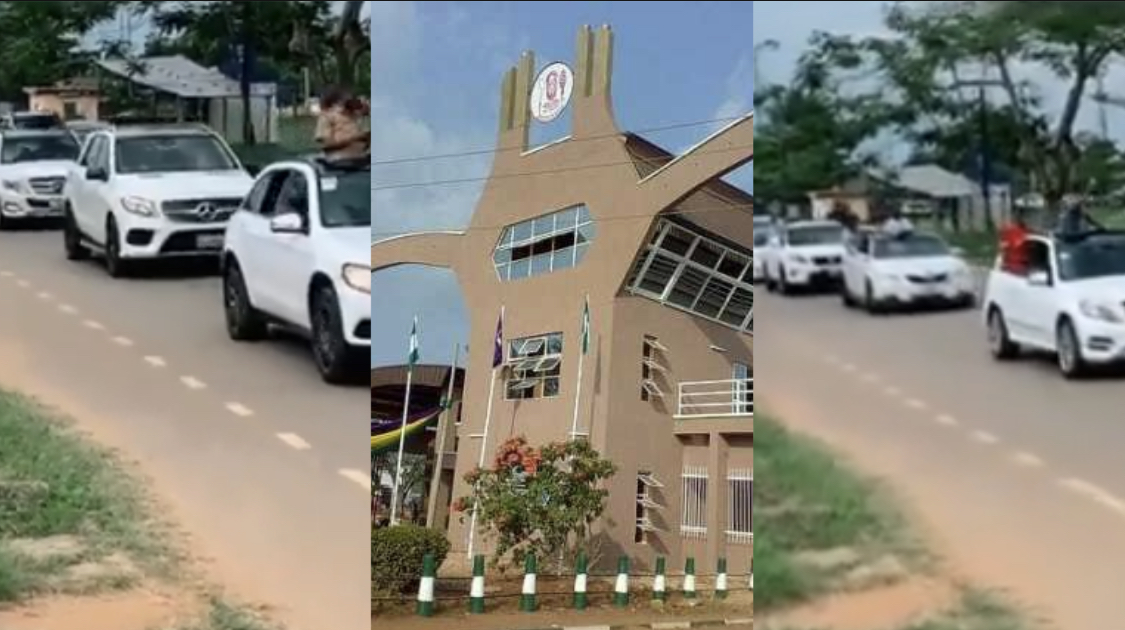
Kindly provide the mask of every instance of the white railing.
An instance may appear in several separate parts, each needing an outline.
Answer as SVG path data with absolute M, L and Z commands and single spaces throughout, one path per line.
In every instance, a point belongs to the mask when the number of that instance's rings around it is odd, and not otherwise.
M 676 418 L 731 417 L 753 417 L 753 378 L 707 381 L 688 381 L 678 383 L 677 408 Z

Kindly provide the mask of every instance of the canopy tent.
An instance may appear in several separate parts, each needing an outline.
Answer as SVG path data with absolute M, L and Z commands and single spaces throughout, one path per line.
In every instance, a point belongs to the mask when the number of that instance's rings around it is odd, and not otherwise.
M 401 436 L 405 435 L 406 439 L 412 438 L 431 425 L 435 425 L 441 414 L 445 409 L 445 405 L 408 416 L 404 429 L 401 419 L 371 419 L 371 449 L 372 455 L 380 454 L 396 448 Z

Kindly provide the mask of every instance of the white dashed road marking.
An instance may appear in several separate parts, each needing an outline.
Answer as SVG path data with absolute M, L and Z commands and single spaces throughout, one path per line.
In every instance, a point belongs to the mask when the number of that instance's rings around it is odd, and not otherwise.
M 104 326 L 101 323 L 94 320 L 84 320 L 83 325 L 90 329 L 97 330 L 103 330 Z
M 883 389 L 885 394 L 892 397 L 896 397 L 901 394 L 900 390 L 892 386 L 888 386 Z
M 51 293 L 47 292 L 44 291 L 37 294 L 37 298 L 44 300 L 49 300 L 53 297 Z
M 952 416 L 945 414 L 936 416 L 935 421 L 940 424 L 944 426 L 953 427 L 958 426 L 959 422 Z
M 29 288 L 31 283 L 26 280 L 21 279 L 17 281 L 17 285 L 22 288 Z
M 1044 463 L 1039 457 L 1031 453 L 1024 451 L 1020 451 L 1013 454 L 1012 461 L 1022 466 L 1031 467 L 1041 467 Z
M 982 431 L 974 431 L 971 436 L 974 440 L 983 444 L 994 444 L 999 441 L 997 437 L 989 433 Z
M 130 347 L 134 345 L 134 342 L 130 338 L 122 336 L 118 336 L 113 338 L 113 342 L 119 345 L 126 347 Z
M 880 378 L 878 374 L 872 373 L 866 373 L 862 376 L 862 380 L 869 383 L 875 383 L 879 382 Z
M 909 407 L 916 410 L 923 410 L 927 407 L 926 403 L 918 399 L 911 398 L 905 401 L 905 404 Z
M 253 410 L 237 402 L 228 402 L 225 406 L 231 413 L 243 417 L 247 417 L 254 414 Z
M 154 367 L 165 367 L 167 364 L 163 358 L 158 356 L 150 356 L 144 356 L 144 361 L 150 365 Z
M 840 359 L 834 355 L 830 354 L 825 354 L 822 358 L 824 362 L 831 364 L 838 364 L 840 361 Z
M 843 363 L 840 367 L 842 370 L 848 373 L 855 373 L 858 369 L 854 364 L 848 363 Z
M 14 275 L 13 272 L 6 270 L 2 270 L 4 271 L 0 271 L 0 276 L 5 277 L 11 277 Z
M 293 433 L 277 433 L 276 437 L 289 446 L 297 450 L 307 450 L 311 448 L 310 444 L 298 435 Z
M 345 478 L 360 485 L 370 491 L 372 483 L 370 474 L 354 469 L 341 469 L 337 472 Z
M 67 304 L 62 304 L 58 307 L 61 312 L 69 314 L 74 314 L 78 311 L 74 306 Z
M 1068 478 L 1059 481 L 1060 485 L 1065 488 L 1080 495 L 1090 499 L 1099 504 L 1125 517 L 1125 502 L 1115 496 L 1111 493 L 1093 484 L 1081 479 L 1073 478 Z
M 181 376 L 180 381 L 188 388 L 194 390 L 198 390 L 206 388 L 206 384 L 200 380 L 192 376 Z

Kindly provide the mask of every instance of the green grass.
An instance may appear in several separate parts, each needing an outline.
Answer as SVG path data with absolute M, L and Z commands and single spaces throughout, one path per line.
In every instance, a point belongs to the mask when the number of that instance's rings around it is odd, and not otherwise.
M 165 628 L 160 630 L 280 630 L 280 628 L 267 621 L 257 614 L 245 608 L 230 604 L 221 600 L 212 600 L 208 613 L 201 619 L 186 625 L 179 625 L 172 628 Z
M 89 444 L 69 430 L 61 420 L 22 396 L 0 391 L 0 483 L 10 490 L 13 486 L 36 488 L 13 501 L 11 494 L 0 507 L 0 539 L 36 539 L 54 536 L 71 536 L 81 541 L 83 551 L 76 557 L 33 560 L 0 545 L 0 601 L 11 601 L 35 592 L 69 566 L 81 561 L 95 561 L 112 553 L 122 554 L 146 571 L 167 571 L 172 557 L 157 526 L 148 519 L 143 490 L 121 470 L 110 452 Z
M 755 490 L 755 578 L 760 585 L 755 592 L 755 610 L 766 611 L 811 599 L 831 589 L 833 576 L 815 572 L 795 562 L 794 555 L 801 552 L 848 548 L 870 557 L 885 553 L 893 553 L 904 559 L 921 559 L 921 553 L 907 537 L 904 523 L 880 488 L 843 465 L 831 451 L 812 439 L 793 433 L 774 420 L 760 415 L 755 420 L 755 441 L 760 445 L 755 454 L 756 483 Z

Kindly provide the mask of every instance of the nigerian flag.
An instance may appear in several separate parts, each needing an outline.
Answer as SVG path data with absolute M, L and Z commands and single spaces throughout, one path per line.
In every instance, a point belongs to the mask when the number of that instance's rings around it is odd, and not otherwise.
M 417 332 L 417 317 L 414 317 L 409 342 L 408 365 L 412 370 L 419 358 L 419 352 Z
M 584 307 L 582 322 L 581 345 L 581 353 L 584 355 L 588 354 L 590 335 L 590 315 L 588 297 L 587 295 Z

